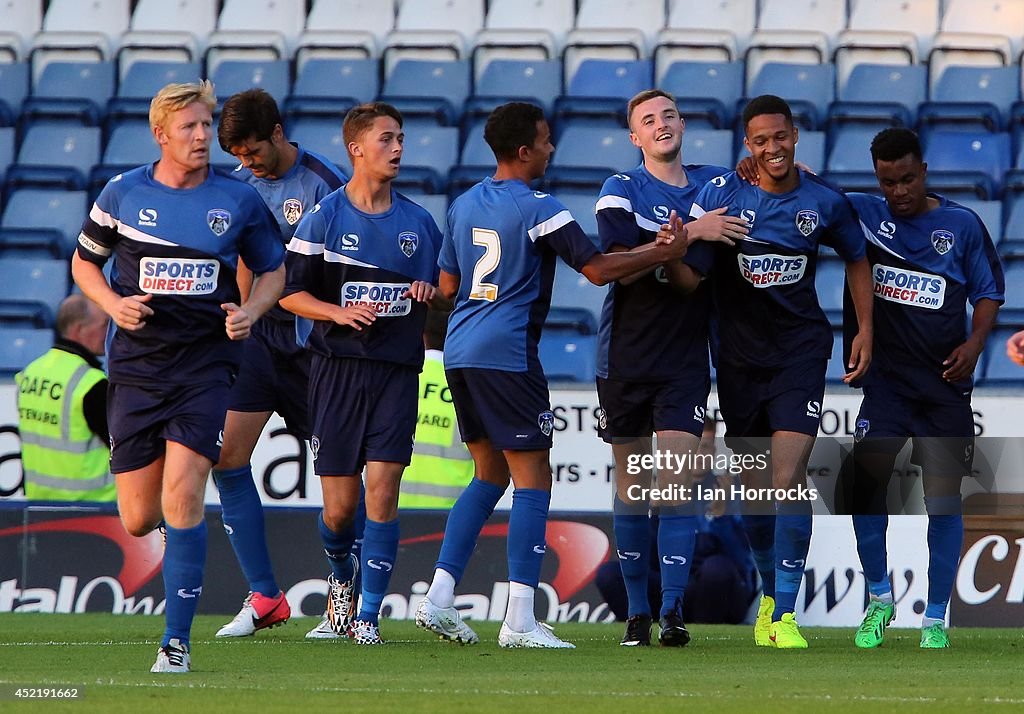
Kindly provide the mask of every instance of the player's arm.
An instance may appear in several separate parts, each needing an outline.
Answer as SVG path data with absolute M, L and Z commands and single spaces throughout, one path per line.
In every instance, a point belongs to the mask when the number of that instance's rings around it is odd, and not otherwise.
M 842 380 L 848 384 L 863 377 L 871 363 L 873 342 L 873 287 L 870 270 L 870 265 L 866 257 L 862 257 L 858 260 L 846 262 L 846 277 L 857 319 L 858 331 L 851 344 L 850 359 L 848 365 L 849 371 Z
M 362 331 L 363 327 L 371 325 L 376 319 L 376 310 L 365 305 L 355 305 L 344 307 L 320 300 L 307 291 L 302 290 L 292 293 L 280 299 L 281 306 L 287 310 L 301 317 L 318 321 L 332 322 L 336 324 L 350 327 L 358 331 Z
M 682 220 L 673 209 L 670 215 L 668 223 L 664 224 L 657 234 L 655 241 L 626 251 L 611 253 L 596 253 L 581 266 L 580 271 L 589 281 L 596 285 L 601 286 L 666 262 L 681 259 L 685 254 L 689 244 L 687 229 Z
M 461 281 L 459 275 L 450 273 L 443 269 L 440 271 L 439 286 L 438 291 L 442 297 L 450 302 L 452 302 L 458 293 Z
M 1001 303 L 995 299 L 982 298 L 975 303 L 973 312 L 971 333 L 965 341 L 953 350 L 943 363 L 946 368 L 942 375 L 948 382 L 956 382 L 965 380 L 973 374 L 988 337 L 996 322 L 999 308 Z
M 151 294 L 121 297 L 111 288 L 99 264 L 83 258 L 77 250 L 72 257 L 72 274 L 75 281 L 85 295 L 92 300 L 106 312 L 120 329 L 135 331 L 143 328 L 147 317 L 153 314 L 153 310 L 146 303 L 153 299 Z
M 239 306 L 234 303 L 225 303 L 220 306 L 226 311 L 225 326 L 228 337 L 232 340 L 246 339 L 250 334 L 252 326 L 258 319 L 278 301 L 285 284 L 285 267 L 283 263 L 274 270 L 257 275 L 253 273 L 253 279 L 248 296 Z
M 245 263 L 243 259 L 239 256 L 236 272 L 236 279 L 238 286 L 241 300 L 246 300 L 252 289 L 254 279 L 254 275 Z

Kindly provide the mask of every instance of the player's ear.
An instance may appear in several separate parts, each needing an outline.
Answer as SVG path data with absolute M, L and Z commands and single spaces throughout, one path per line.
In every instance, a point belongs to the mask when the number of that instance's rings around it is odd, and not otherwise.
M 162 146 L 166 144 L 168 140 L 166 134 L 163 129 L 160 125 L 156 125 L 151 127 L 152 132 L 155 140 L 158 145 Z
M 525 162 L 530 162 L 530 153 L 533 147 L 529 146 L 523 145 L 518 147 L 517 152 L 517 156 L 518 160 Z
M 348 152 L 351 157 L 355 157 L 357 156 L 362 157 L 363 153 L 361 145 L 356 142 L 350 142 L 347 146 Z
M 274 128 L 271 135 L 271 143 L 276 144 L 283 142 L 284 136 L 283 128 L 281 124 L 275 124 Z
M 636 147 L 641 149 L 641 144 L 639 139 L 635 132 L 630 131 L 629 136 L 631 143 Z
M 799 139 L 799 127 L 795 124 L 793 124 L 792 127 L 793 136 L 793 140 L 794 144 L 798 143 Z

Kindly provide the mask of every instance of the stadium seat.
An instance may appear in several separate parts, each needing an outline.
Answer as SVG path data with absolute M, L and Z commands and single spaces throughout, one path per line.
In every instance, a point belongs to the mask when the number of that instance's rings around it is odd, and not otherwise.
M 402 191 L 402 194 L 430 212 L 439 230 L 443 233 L 446 225 L 446 216 L 449 203 L 447 196 L 443 195 L 429 194 L 412 191 Z
M 546 324 L 538 347 L 539 357 L 546 376 L 549 382 L 562 382 L 593 383 L 596 376 L 597 335 L 584 335 L 560 329 L 555 324 Z
M 170 2 L 163 0 L 137 0 L 131 22 L 130 30 L 120 38 L 117 57 L 122 79 L 126 76 L 131 67 L 136 61 L 159 62 L 197 62 L 201 59 L 199 49 L 216 27 L 219 4 L 219 0 L 177 0 Z
M 527 14 L 520 0 L 490 0 L 484 27 L 473 40 L 472 55 L 475 81 L 479 87 L 481 78 L 492 60 L 544 61 L 556 59 L 568 33 L 575 23 L 575 0 L 532 0 Z
M 69 273 L 68 261 L 61 259 L 30 259 L 5 257 L 0 263 L 0 315 L 34 318 L 40 326 L 53 326 L 60 303 L 68 293 Z
M 839 122 L 869 123 L 879 127 L 902 125 L 913 126 L 916 122 L 917 106 L 926 99 L 927 67 L 914 65 L 900 66 L 877 64 L 859 64 L 853 68 L 848 80 L 840 89 L 837 102 L 829 108 L 829 122 L 833 125 Z
M 931 48 L 932 40 L 939 26 L 940 0 L 903 0 L 896 2 L 889 0 L 858 0 L 852 4 L 847 29 L 840 33 L 833 58 L 837 68 L 837 89 L 841 95 L 852 72 L 860 64 L 917 65 L 920 57 L 926 57 Z
M 762 65 L 759 74 L 749 83 L 747 97 L 753 97 L 765 94 L 773 94 L 783 97 L 790 105 L 794 115 L 794 121 L 809 129 L 815 129 L 823 125 L 828 109 L 834 98 L 835 68 L 830 64 L 819 64 L 807 65 L 803 64 L 770 62 Z
M 15 154 L 15 129 L 12 127 L 0 127 L 0 179 L 4 178 L 7 168 L 14 162 Z
M 720 166 L 731 170 L 736 165 L 733 161 L 735 155 L 732 131 L 724 130 L 704 130 L 687 128 L 683 136 L 682 159 L 685 164 L 703 164 Z
M 16 164 L 8 170 L 6 182 L 8 188 L 23 185 L 56 186 L 74 189 L 83 189 L 92 166 L 100 161 L 101 130 L 97 127 L 83 127 L 59 124 L 44 124 L 30 127 L 21 144 Z
M 76 244 L 82 222 L 87 211 L 86 191 L 67 191 L 51 189 L 25 188 L 12 192 L 6 200 L 0 224 L 0 228 L 25 228 L 54 229 L 60 231 L 63 241 L 64 255 L 69 257 Z
M 873 164 L 869 149 L 872 140 L 877 133 L 878 128 L 873 126 L 860 126 L 852 124 L 836 127 L 830 131 L 830 148 L 827 163 L 827 169 L 831 172 L 873 172 Z
M 128 28 L 130 16 L 130 0 L 92 0 L 85 4 L 79 0 L 50 0 L 46 5 L 46 13 L 43 20 L 42 31 L 33 38 L 29 57 L 32 65 L 33 81 L 37 80 L 49 61 L 102 61 L 111 59 L 115 39 L 120 37 Z
M 29 93 L 29 64 L 22 62 L 5 64 L 0 63 L 0 126 L 8 126 L 13 124 L 20 114 L 23 102 Z
M 53 61 L 48 63 L 34 85 L 31 96 L 22 104 L 21 126 L 27 125 L 38 119 L 55 120 L 70 120 L 89 126 L 96 126 L 101 119 L 108 101 L 114 95 L 115 75 L 113 62 L 75 62 Z
M 449 199 L 453 200 L 466 190 L 484 178 L 494 174 L 495 166 L 495 159 L 492 151 L 483 138 L 485 119 L 478 119 L 464 130 L 465 139 L 460 152 L 459 163 L 449 174 Z
M 716 2 L 682 2 L 678 0 L 669 4 L 666 28 L 659 33 L 654 51 L 657 77 L 662 77 L 667 67 L 677 61 L 730 62 L 740 59 L 755 28 L 757 11 L 757 0 L 720 0 Z
M 934 85 L 930 100 L 919 108 L 919 124 L 923 127 L 979 128 L 990 131 L 999 131 L 1007 125 L 1013 104 L 1020 100 L 1020 67 L 950 66 Z
M 596 245 L 597 241 L 597 225 L 595 208 L 598 192 L 560 191 L 557 197 L 566 207 L 580 226 Z M 602 290 L 586 281 L 589 287 L 584 286 L 583 289 L 590 293 L 590 288 Z
M 594 59 L 588 59 L 581 62 L 575 74 L 568 79 L 566 93 L 555 101 L 555 122 L 560 124 L 566 120 L 593 117 L 603 120 L 610 118 L 617 119 L 622 126 L 626 127 L 626 106 L 630 98 L 639 92 L 652 86 L 652 64 L 646 60 L 629 61 Z
M 380 98 L 395 105 L 402 113 L 404 118 L 425 120 L 444 126 L 456 124 L 461 117 L 463 105 L 469 95 L 471 83 L 468 60 L 401 60 L 395 64 L 393 71 L 386 77 Z
M 388 35 L 384 52 L 385 76 L 389 75 L 397 62 L 406 59 L 429 60 L 457 60 L 466 57 L 470 39 L 484 26 L 484 0 L 421 0 L 417 2 L 404 2 L 399 5 L 394 31 Z
M 556 99 L 562 92 L 562 66 L 559 60 L 521 60 L 495 59 L 487 64 L 482 76 L 476 81 L 474 93 L 465 107 L 466 114 L 477 117 L 488 113 L 499 104 L 514 100 L 527 100 L 540 105 L 548 115 L 552 110 Z
M 938 187 L 940 180 L 948 193 L 952 187 L 961 186 L 967 190 L 973 189 L 981 199 L 993 198 L 997 196 L 1003 181 L 1003 173 L 1010 167 L 1010 136 L 1005 133 L 992 134 L 961 131 L 936 131 L 930 133 L 925 148 L 925 159 L 929 166 L 929 185 Z
M 104 149 L 102 157 L 102 164 L 107 165 L 119 166 L 123 171 L 125 167 L 133 167 L 156 161 L 160 158 L 160 151 L 148 122 L 140 122 L 130 121 L 120 123 L 114 127 Z M 216 143 L 215 137 L 212 143 Z
M 992 240 L 997 246 L 1001 243 L 1003 231 L 1002 226 L 1002 202 L 995 200 L 986 201 L 974 199 L 964 199 L 957 202 L 975 212 L 983 222 Z
M 211 75 L 221 105 L 232 94 L 252 88 L 261 88 L 267 91 L 277 102 L 279 106 L 284 106 L 285 98 L 290 94 L 290 66 L 287 60 L 268 61 L 252 60 L 226 60 L 219 63 Z
M 285 60 L 290 58 L 305 24 L 305 0 L 224 0 L 216 31 L 208 35 L 205 55 L 207 76 L 214 76 L 219 62 L 227 60 L 245 60 L 264 61 Z
M 292 98 L 340 99 L 354 103 L 361 103 L 371 101 L 378 95 L 380 86 L 378 62 L 372 59 L 318 58 L 307 61 L 297 73 L 292 92 Z
M 419 186 L 424 192 L 434 194 L 446 191 L 449 170 L 458 162 L 459 130 L 454 127 L 422 127 L 412 134 L 407 134 L 403 151 L 401 171 L 395 182 L 400 187 Z
M 196 82 L 203 76 L 198 62 L 160 61 L 149 61 L 141 60 L 133 63 L 119 83 L 117 94 L 117 98 L 140 99 L 148 103 L 159 90 L 169 83 L 177 83 Z
M 818 297 L 819 303 L 832 324 L 837 327 L 842 326 L 843 296 L 845 281 L 845 264 L 837 258 L 827 258 L 819 256 L 816 267 L 815 280 L 815 286 Z
M 1024 323 L 1024 259 L 1011 259 L 1004 262 L 1005 292 L 1005 304 L 1000 308 L 999 319 L 1005 323 Z
M 34 360 L 49 350 L 53 343 L 54 337 L 53 330 L 42 328 L 14 327 L 0 324 L 0 377 L 11 378 Z
M 335 117 L 317 116 L 296 117 L 289 120 L 287 134 L 290 140 L 295 142 L 307 149 L 323 155 L 343 168 L 347 175 L 351 175 L 351 169 L 341 131 L 343 117 L 339 115 Z
M 830 49 L 839 33 L 846 26 L 846 3 L 841 0 L 762 0 L 760 10 L 757 29 L 751 37 L 745 54 L 748 78 L 757 77 L 763 64 L 771 62 L 789 62 L 809 64 L 827 63 L 831 56 Z
M 41 29 L 43 13 L 43 4 L 32 0 L 8 0 L 8 7 L 4 15 L 4 22 L 3 27 L 0 31 L 0 64 L 23 62 L 26 58 L 28 49 L 32 39 Z
M 744 66 L 742 62 L 707 62 L 677 61 L 668 66 L 657 85 L 674 95 L 681 115 L 686 119 L 688 127 L 697 128 L 723 129 L 731 127 L 734 120 L 735 108 L 744 92 L 743 83 Z
M 844 354 L 843 335 L 842 330 L 833 330 L 833 344 L 831 356 L 828 362 L 826 372 L 826 382 L 833 384 L 841 383 L 846 374 L 846 370 L 844 362 Z
M 988 337 L 982 359 L 985 363 L 984 378 L 986 384 L 990 386 L 1024 386 L 1024 368 L 1010 360 L 1006 353 L 1006 344 L 1009 337 L 1024 328 L 1024 325 L 1009 325 L 996 327 Z
M 295 58 L 298 72 L 302 70 L 306 62 L 315 59 L 366 59 L 378 57 L 387 35 L 395 26 L 396 0 L 316 0 L 312 5 L 306 23 L 305 31 L 299 38 Z
M 0 258 L 5 259 L 13 257 L 34 259 L 43 258 L 66 258 L 63 235 L 56 229 L 0 228 Z M 38 322 L 33 314 L 31 322 Z M 2 319 L 9 322 L 9 316 Z
M 999 0 L 947 0 L 941 24 L 941 31 L 935 35 L 933 46 L 928 58 L 930 81 L 933 89 L 941 78 L 947 67 L 954 65 L 1008 66 L 1014 62 L 1021 52 L 1021 39 L 1024 34 L 1024 3 Z
M 570 124 L 562 132 L 556 142 L 556 151 L 549 166 L 544 184 L 553 189 L 559 187 L 573 187 L 579 189 L 599 189 L 608 176 L 629 167 L 636 166 L 640 160 L 640 151 L 630 142 L 627 130 L 616 126 L 607 127 Z
M 576 28 L 568 33 L 563 56 L 567 81 L 573 76 L 580 63 L 586 59 L 639 60 L 649 56 L 648 48 L 653 46 L 657 33 L 664 27 L 665 7 L 663 0 L 580 0 L 576 20 Z
M 559 259 L 556 263 L 555 275 L 551 298 L 551 308 L 546 325 L 556 324 L 566 328 L 572 328 L 584 334 L 596 334 L 606 294 L 607 288 L 593 285 L 589 280 Z M 589 214 L 594 215 L 595 194 L 589 204 Z M 578 208 L 581 215 L 587 203 Z

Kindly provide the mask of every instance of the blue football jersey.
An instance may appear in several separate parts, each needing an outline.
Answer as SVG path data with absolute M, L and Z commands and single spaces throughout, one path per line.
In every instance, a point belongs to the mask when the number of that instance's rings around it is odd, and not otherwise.
M 83 224 L 78 247 L 80 257 L 101 266 L 113 255 L 111 286 L 120 296 L 153 294 L 149 306 L 155 312 L 138 331 L 115 330 L 109 346 L 108 365 L 111 382 L 144 386 L 154 383 L 191 384 L 205 381 L 203 372 L 210 367 L 228 365 L 235 368 L 241 359 L 242 342 L 227 339 L 224 324 L 226 315 L 219 305 L 240 300 L 235 274 L 239 255 L 256 274 L 276 270 L 283 261 L 285 252 L 277 224 L 255 190 L 212 167 L 204 183 L 192 189 L 173 189 L 154 180 L 152 164 L 115 176 L 104 187 Z
M 889 387 L 931 397 L 962 396 L 972 388 L 972 378 L 951 386 L 942 379 L 944 359 L 967 338 L 967 303 L 975 304 L 981 298 L 1004 301 L 1004 274 L 992 241 L 980 218 L 972 210 L 934 194 L 940 206 L 913 218 L 894 217 L 882 197 L 856 193 L 848 195 L 857 211 L 866 240 L 874 288 L 874 346 L 872 362 L 863 384 L 884 379 Z M 857 324 L 853 315 L 845 315 L 847 332 Z
M 295 163 L 285 174 L 277 179 L 255 177 L 250 170 L 241 164 L 232 172 L 233 176 L 250 184 L 256 189 L 276 219 L 286 245 L 290 241 L 302 216 L 328 194 L 341 187 L 346 179 L 339 169 L 324 156 L 308 151 L 293 143 L 298 151 Z M 261 318 L 291 323 L 297 318 L 276 304 Z M 300 341 L 304 341 L 311 327 L 311 322 L 299 319 L 305 326 L 300 328 Z M 296 344 L 274 344 L 278 350 L 287 353 L 294 351 Z M 262 333 L 266 339 L 273 335 L 288 334 L 283 330 L 267 330 Z M 255 328 L 260 331 L 260 322 Z
M 711 305 L 708 285 L 702 282 L 693 293 L 685 295 L 669 284 L 661 267 L 630 284 L 612 283 L 605 299 L 600 323 L 597 374 L 605 378 L 636 381 L 655 381 L 686 375 L 705 378 L 709 373 L 708 350 L 708 323 Z M 693 200 L 704 183 L 729 171 L 723 167 L 688 165 L 685 169 L 690 183 L 685 187 L 672 186 L 657 179 L 642 164 L 633 170 L 614 175 L 606 180 L 597 203 L 597 222 L 600 247 L 606 252 L 616 245 L 630 249 L 653 241 L 672 210 L 688 221 Z M 713 264 L 714 250 L 710 243 L 698 241 L 690 246 L 682 261 L 702 275 L 709 275 Z
M 713 275 L 713 293 L 717 312 L 718 358 L 727 364 L 775 368 L 802 358 L 830 358 L 833 338 L 829 323 L 819 304 L 815 288 L 815 271 L 819 243 L 833 248 L 848 263 L 864 257 L 864 239 L 849 201 L 838 189 L 811 174 L 801 172 L 798 188 L 784 194 L 772 194 L 743 180 L 733 171 L 706 183 L 693 203 L 691 215 L 696 218 L 716 208 L 727 207 L 727 214 L 747 218 L 749 234 L 733 248 L 719 244 Z
M 521 181 L 486 178 L 454 201 L 448 212 L 447 227 L 439 261 L 441 269 L 461 279 L 449 325 L 445 348 L 445 368 L 485 368 L 516 372 L 541 370 L 536 349 L 549 308 L 557 255 L 578 272 L 598 252 L 566 208 L 551 195 L 531 189 Z
M 422 368 L 424 350 L 422 337 L 427 311 L 426 305 L 403 296 L 413 281 L 437 282 L 437 258 L 442 236 L 427 210 L 392 190 L 392 207 L 382 214 L 367 214 L 353 207 L 344 189 L 328 195 L 301 220 L 288 247 L 286 296 L 304 290 L 322 301 L 347 307 L 359 304 L 372 306 L 377 312 L 376 322 L 360 331 L 328 321 L 315 321 L 308 343 L 309 348 L 323 355 L 377 360 Z

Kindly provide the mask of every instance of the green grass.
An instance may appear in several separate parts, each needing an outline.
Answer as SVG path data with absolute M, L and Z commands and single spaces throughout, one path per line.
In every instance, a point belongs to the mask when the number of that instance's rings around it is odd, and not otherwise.
M 893 710 L 965 712 L 981 707 L 1009 712 L 1024 708 L 1024 639 L 1019 628 L 951 630 L 952 650 L 920 651 L 918 630 L 891 630 L 881 650 L 861 651 L 854 648 L 850 629 L 804 628 L 812 647 L 805 651 L 777 651 L 754 647 L 748 627 L 694 625 L 692 643 L 684 649 L 619 648 L 620 625 L 567 624 L 557 627 L 558 634 L 577 643 L 577 651 L 502 651 L 496 646 L 497 623 L 474 624 L 483 639 L 479 646 L 463 647 L 440 642 L 410 623 L 385 621 L 381 632 L 390 644 L 379 648 L 358 647 L 346 641 L 305 641 L 302 636 L 316 622 L 308 617 L 242 641 L 217 641 L 211 636 L 226 618 L 199 616 L 193 629 L 193 673 L 186 675 L 150 675 L 162 619 L 142 616 L 0 614 L 0 690 L 9 698 L 10 685 L 85 685 L 85 698 L 76 702 L 47 701 L 30 704 L 0 701 L 0 711 L 148 712 L 169 711 L 191 714 L 208 711 L 277 711 L 404 712 L 532 712 L 542 708 L 553 714 L 566 711 L 605 712 L 666 711 L 732 712 Z

